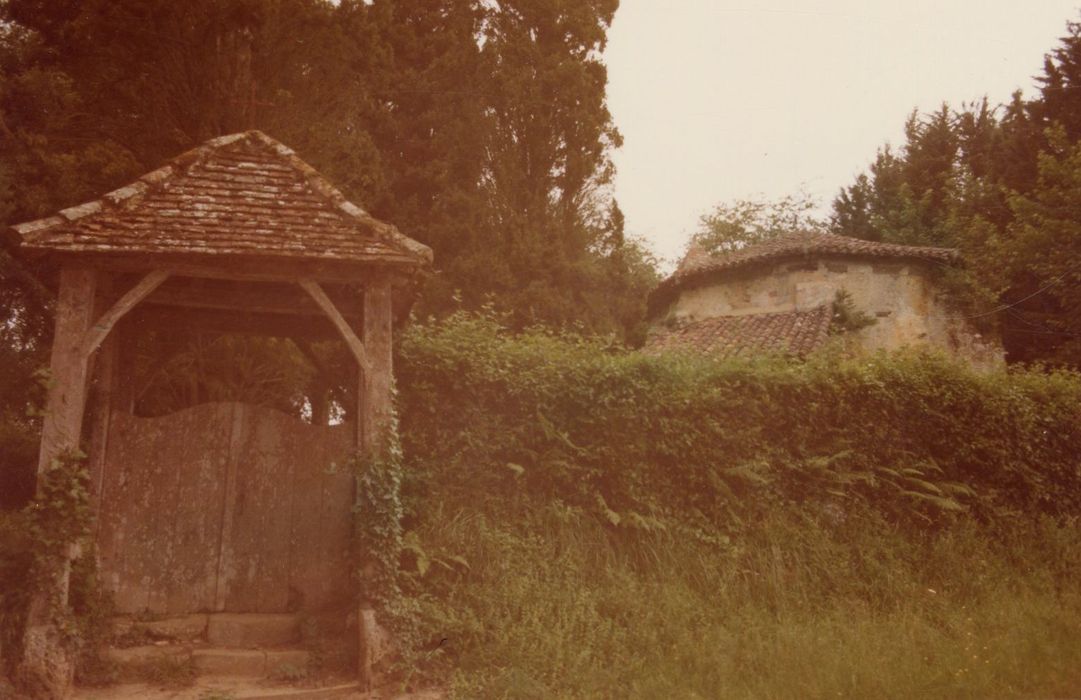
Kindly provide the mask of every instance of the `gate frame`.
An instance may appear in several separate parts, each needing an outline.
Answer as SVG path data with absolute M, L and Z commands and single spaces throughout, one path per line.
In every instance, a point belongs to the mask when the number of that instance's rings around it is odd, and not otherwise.
M 12 227 L 22 256 L 44 256 L 58 271 L 55 329 L 50 361 L 51 381 L 48 388 L 38 463 L 39 478 L 58 458 L 88 441 L 92 499 L 97 510 L 110 415 L 124 390 L 117 325 L 139 307 L 141 328 L 178 327 L 311 338 L 341 337 L 358 366 L 355 446 L 360 453 L 373 454 L 385 449 L 384 433 L 392 413 L 392 345 L 395 289 L 403 290 L 401 309 L 408 309 L 416 279 L 431 265 L 431 250 L 372 217 L 351 202 L 289 148 L 256 130 L 214 139 L 101 199 L 64 210 L 52 217 Z M 252 169 L 271 161 L 276 172 L 289 171 L 311 199 L 320 199 L 321 217 L 330 212 L 354 230 L 359 242 L 370 241 L 371 254 L 307 252 L 303 237 L 276 233 L 296 225 L 296 211 L 286 211 L 270 229 L 265 250 L 237 252 L 227 230 L 220 245 L 213 240 L 170 241 L 159 250 L 118 240 L 91 246 L 79 241 L 78 226 L 112 216 L 111 222 L 134 214 L 159 215 L 160 209 L 143 208 L 145 198 L 166 192 L 193 167 L 214 162 L 223 150 L 230 150 L 226 164 L 253 152 Z M 70 543 L 69 556 L 32 598 L 24 641 L 23 672 L 43 683 L 54 698 L 68 695 L 75 662 L 60 642 L 51 600 L 67 607 L 70 560 L 80 555 L 78 543 Z M 357 672 L 364 687 L 371 685 L 370 612 L 364 599 L 358 612 L 361 645 Z M 235 177 L 225 187 L 222 206 L 235 206 L 240 217 L 249 203 L 234 192 L 247 180 Z M 196 218 L 205 215 L 205 204 L 193 200 L 172 214 Z M 92 387 L 95 411 L 89 431 L 83 421 Z M 251 283 L 276 283 L 274 294 L 250 288 Z M 134 274 L 136 281 L 121 292 L 118 288 Z

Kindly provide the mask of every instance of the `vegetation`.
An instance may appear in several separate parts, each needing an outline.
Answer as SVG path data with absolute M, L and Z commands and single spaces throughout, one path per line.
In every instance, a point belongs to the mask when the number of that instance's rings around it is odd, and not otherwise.
M 360 542 L 379 555 L 360 569 L 369 594 L 394 627 L 401 646 L 395 669 L 403 684 L 444 681 L 459 698 L 1065 696 L 1081 693 L 1081 461 L 1081 377 L 1053 366 L 1079 366 L 1081 132 L 1081 23 L 1048 58 L 1037 99 L 911 115 L 901 149 L 882 149 L 869 171 L 837 197 L 830 227 L 844 234 L 910 244 L 959 246 L 970 263 L 956 284 L 969 292 L 976 316 L 1001 316 L 1011 359 L 1043 361 L 1047 366 L 979 375 L 934 356 L 770 358 L 748 363 L 628 355 L 622 342 L 641 337 L 645 295 L 657 276 L 650 256 L 624 234 L 622 213 L 610 192 L 618 133 L 607 110 L 601 51 L 618 2 L 273 0 L 0 0 L 0 225 L 28 219 L 95 197 L 211 136 L 256 126 L 291 145 L 354 199 L 435 249 L 439 268 L 418 307 L 420 318 L 398 347 L 400 438 L 384 460 L 356 460 Z M 34 460 L 52 304 L 44 271 L 0 253 L 0 660 L 15 660 L 32 583 L 88 525 L 86 479 L 73 458 L 47 472 L 34 501 Z M 155 414 L 206 400 L 247 398 L 299 413 L 316 391 L 341 399 L 333 350 L 225 337 L 183 340 L 162 333 L 142 340 L 172 358 L 140 399 Z M 805 194 L 768 203 L 738 202 L 704 216 L 698 243 L 728 250 L 792 228 L 822 229 Z M 85 555 L 73 568 L 67 634 L 85 650 L 80 679 L 108 681 L 114 671 L 92 655 L 108 611 Z M 834 305 L 836 329 L 867 324 L 842 295 Z M 161 667 L 156 680 L 188 680 L 191 668 Z M 533 327 L 578 327 L 589 337 Z
M 1081 601 L 1073 581 L 1081 572 L 1081 530 L 1078 516 L 1081 378 L 1069 373 L 1014 372 L 979 376 L 936 356 L 723 364 L 625 355 L 595 341 L 537 331 L 515 338 L 490 317 L 463 316 L 413 330 L 403 339 L 400 362 L 406 546 L 403 551 L 402 679 L 448 678 L 459 697 L 610 697 L 614 688 L 631 697 L 959 697 L 1058 695 L 1077 692 Z
M 868 171 L 839 193 L 833 204 L 832 228 L 837 232 L 873 240 L 960 248 L 968 265 L 967 293 L 984 317 L 999 320 L 1010 360 L 1081 366 L 1081 237 L 1075 215 L 1081 189 L 1081 22 L 1069 22 L 1066 35 L 1046 57 L 1037 96 L 1026 101 L 1018 91 L 1006 105 L 992 106 L 987 99 L 953 109 L 945 105 L 930 114 L 912 113 L 905 123 L 905 142 L 895 149 L 888 146 L 880 149 Z
M 97 197 L 213 136 L 256 127 L 288 144 L 359 204 L 434 249 L 437 268 L 416 308 L 423 317 L 494 300 L 517 324 L 574 324 L 588 331 L 641 339 L 646 295 L 656 278 L 652 257 L 624 233 L 622 214 L 611 193 L 611 152 L 621 141 L 605 103 L 606 69 L 599 59 L 618 2 L 607 0 L 568 4 L 529 0 L 434 0 L 404 3 L 393 0 L 195 0 L 181 4 L 164 0 L 0 0 L 0 229 Z M 26 412 L 38 402 L 32 373 L 46 364 L 51 328 L 51 295 L 42 284 L 50 272 L 0 253 L 0 502 L 16 508 L 32 496 L 37 421 Z M 296 379 L 296 352 L 270 344 L 223 342 L 182 336 L 152 339 L 170 347 L 174 376 L 199 359 L 212 360 L 200 386 L 186 379 L 148 399 L 159 410 L 198 398 L 178 394 L 234 395 L 235 377 L 214 367 L 223 358 L 257 358 L 276 395 L 268 403 L 293 408 L 301 402 L 279 381 Z
M 698 229 L 692 237 L 692 242 L 701 246 L 708 252 L 726 252 L 765 241 L 776 236 L 797 231 L 821 233 L 827 231 L 827 222 L 817 217 L 815 211 L 819 203 L 808 193 L 802 191 L 795 195 L 787 195 L 772 200 L 758 199 L 741 199 L 717 205 L 711 211 L 700 218 Z

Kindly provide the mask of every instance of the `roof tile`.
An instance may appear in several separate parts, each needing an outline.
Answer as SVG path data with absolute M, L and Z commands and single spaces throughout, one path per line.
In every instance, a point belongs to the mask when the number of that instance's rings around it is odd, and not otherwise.
M 253 131 L 216 138 L 98 200 L 63 210 L 62 215 L 13 227 L 24 249 L 37 252 L 134 253 L 192 253 L 218 255 L 248 255 L 422 264 L 432 261 L 430 249 L 398 232 L 393 226 L 376 220 L 359 206 L 349 203 L 341 193 L 287 147 L 261 133 Z
M 827 255 L 918 260 L 942 264 L 956 264 L 961 260 L 957 249 L 930 247 L 918 247 L 870 241 L 842 235 L 805 232 L 795 232 L 772 238 L 760 243 L 725 252 L 710 253 L 697 243 L 692 245 L 672 275 L 661 282 L 651 295 L 651 306 L 655 309 L 671 301 L 679 290 L 702 282 L 720 273 L 757 264 L 816 255 Z
M 644 349 L 649 355 L 675 351 L 687 351 L 721 358 L 748 357 L 765 353 L 778 353 L 805 356 L 824 344 L 828 337 L 832 311 L 830 305 L 824 305 L 810 310 L 737 316 L 724 316 L 705 319 L 670 329 L 665 329 L 650 336 Z

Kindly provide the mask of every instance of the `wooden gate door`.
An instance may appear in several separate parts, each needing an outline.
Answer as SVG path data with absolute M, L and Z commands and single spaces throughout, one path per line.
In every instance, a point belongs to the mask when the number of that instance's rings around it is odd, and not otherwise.
M 103 583 L 113 594 L 117 612 L 175 614 L 203 611 L 265 612 L 324 608 L 350 599 L 353 480 L 341 464 L 352 448 L 352 426 L 312 426 L 273 409 L 236 403 L 204 404 L 159 418 L 141 418 L 117 412 L 110 422 L 101 489 L 98 542 Z

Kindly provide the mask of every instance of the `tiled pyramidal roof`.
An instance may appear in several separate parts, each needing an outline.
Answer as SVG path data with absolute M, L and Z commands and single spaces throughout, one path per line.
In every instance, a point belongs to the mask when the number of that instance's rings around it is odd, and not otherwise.
M 871 258 L 904 259 L 951 265 L 961 261 L 957 249 L 908 246 L 870 241 L 834 234 L 794 232 L 731 251 L 710 253 L 697 244 L 693 244 L 672 275 L 660 283 L 651 296 L 651 305 L 655 308 L 671 300 L 676 292 L 685 287 L 700 283 L 720 273 L 757 264 L 816 255 L 832 255 Z
M 764 353 L 778 353 L 805 356 L 825 343 L 828 337 L 832 311 L 830 305 L 824 305 L 810 310 L 737 316 L 724 316 L 705 319 L 670 329 L 664 329 L 650 336 L 645 347 L 646 353 L 655 354 L 672 351 L 689 351 L 721 358 L 748 357 Z
M 401 234 L 395 227 L 377 220 L 352 203 L 289 148 L 256 130 L 212 139 L 132 183 L 97 200 L 61 211 L 59 215 L 12 227 L 25 252 L 173 254 L 265 256 L 357 262 L 424 265 L 432 261 L 431 249 Z

